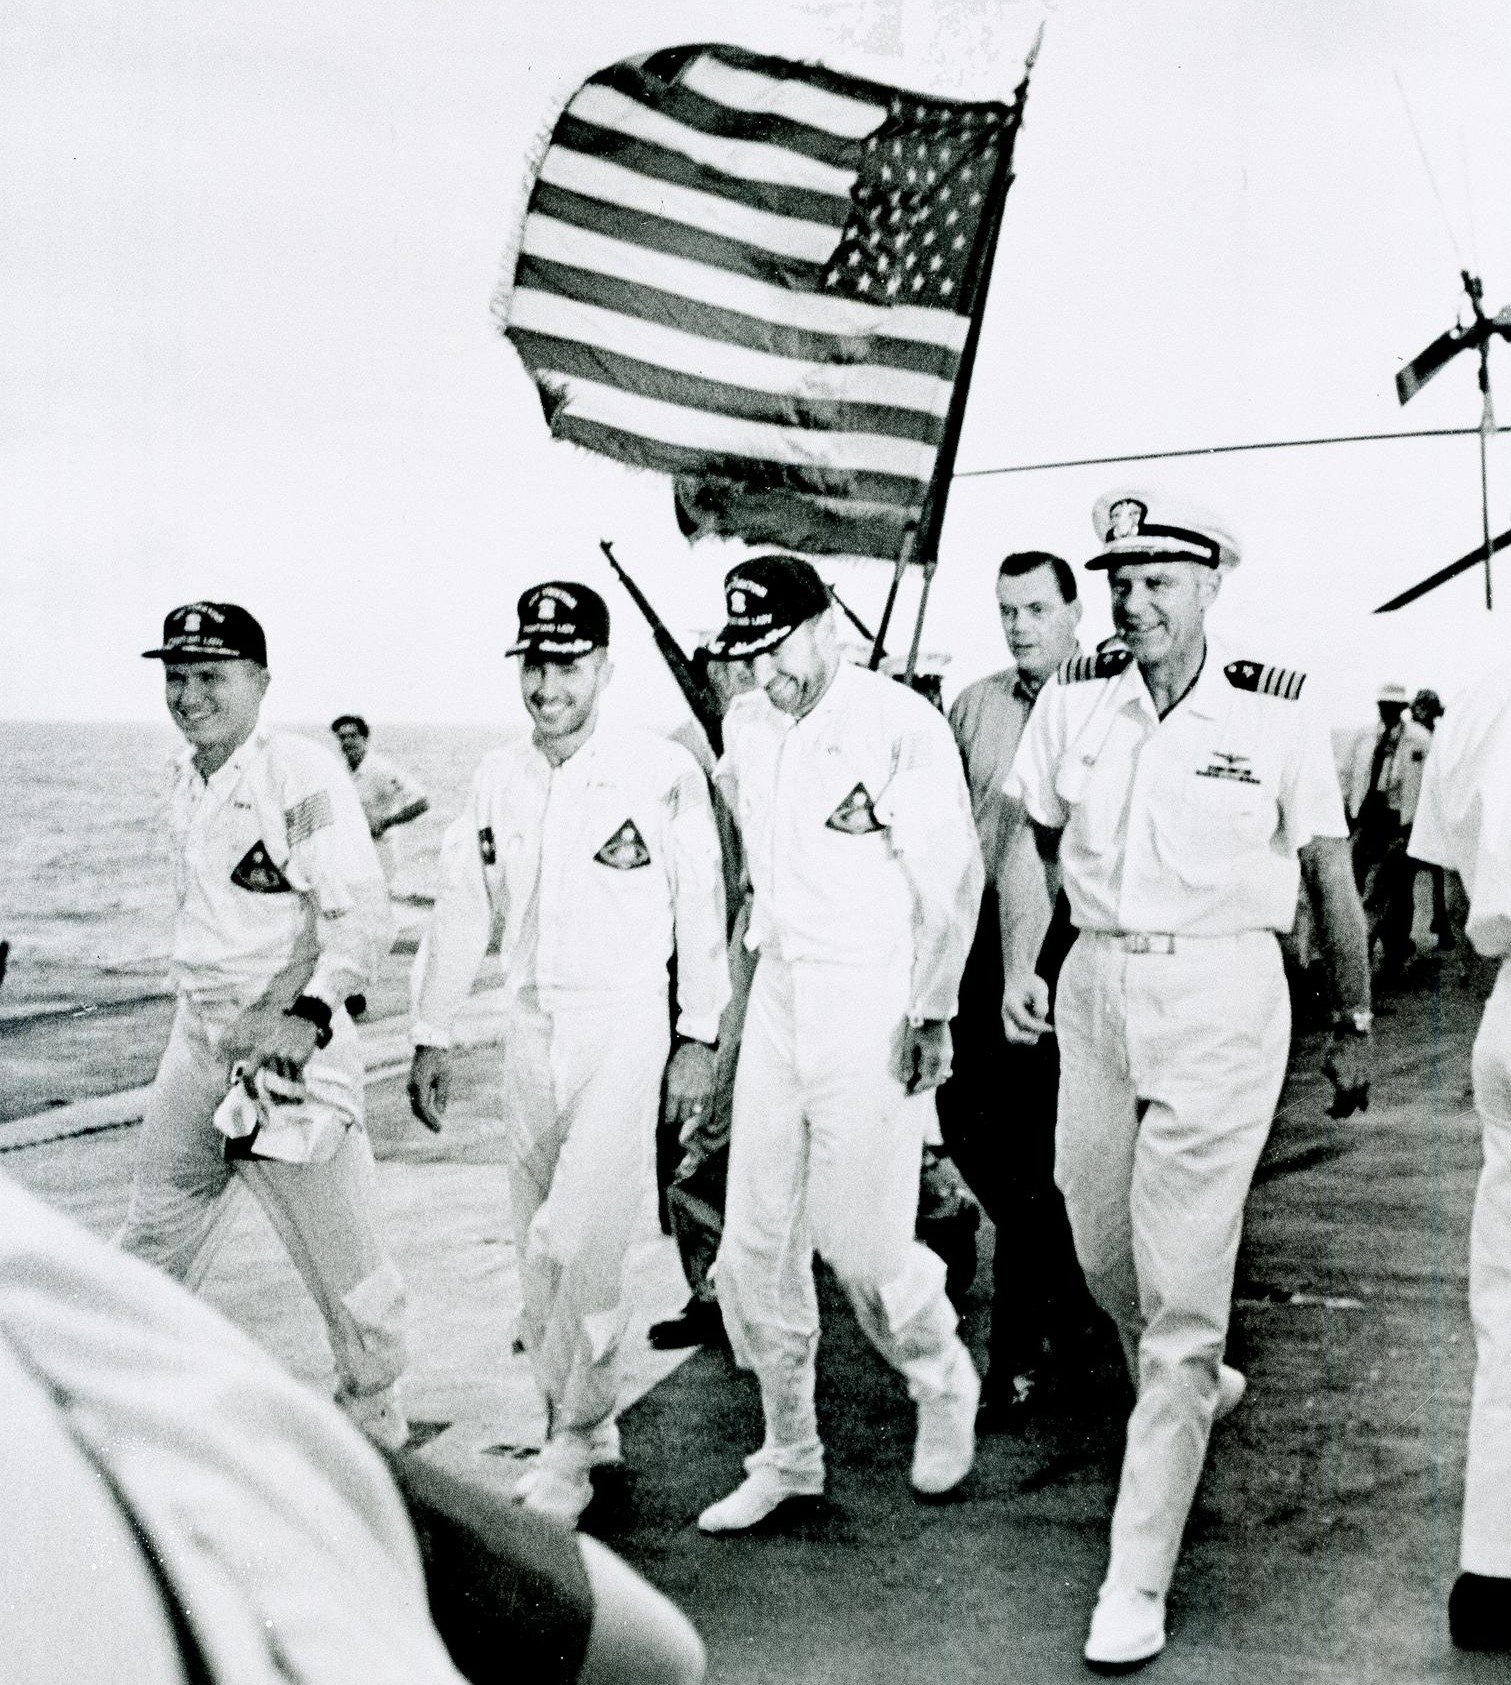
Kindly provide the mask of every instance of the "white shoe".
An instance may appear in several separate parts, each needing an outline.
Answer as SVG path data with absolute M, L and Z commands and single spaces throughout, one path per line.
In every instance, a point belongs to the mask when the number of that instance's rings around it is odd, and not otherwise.
M 570 1528 L 575 1528 L 581 1515 L 594 1496 L 590 1477 L 586 1468 L 576 1470 L 563 1466 L 550 1465 L 542 1466 L 538 1463 L 531 1472 L 533 1477 L 525 1491 L 516 1485 L 515 1495 L 525 1509 L 558 1522 Z
M 398 1399 L 396 1386 L 390 1386 L 374 1393 L 356 1394 L 343 1389 L 336 1394 L 335 1402 L 351 1422 L 379 1449 L 391 1453 L 401 1450 L 409 1439 L 410 1429 L 408 1419 Z
M 1214 1421 L 1220 1421 L 1232 1413 L 1238 1406 L 1246 1393 L 1247 1379 L 1243 1373 L 1226 1364 L 1221 1364 L 1219 1372 L 1218 1394 L 1214 1412 Z
M 917 1427 L 910 1483 L 920 1493 L 938 1496 L 950 1491 L 963 1480 L 973 1464 L 975 1452 L 975 1421 L 981 1389 L 980 1379 L 963 1344 L 958 1349 L 949 1380 L 941 1392 L 917 1400 Z
M 771 1462 L 753 1459 L 747 1465 L 750 1471 L 741 1485 L 723 1499 L 705 1509 L 698 1517 L 698 1527 L 706 1533 L 717 1534 L 745 1531 L 761 1522 L 788 1499 L 797 1496 L 819 1496 L 824 1490 L 824 1475 L 821 1465 L 814 1471 L 796 1473 L 784 1470 Z
M 617 1423 L 613 1417 L 607 1417 L 587 1434 L 587 1454 L 590 1467 L 618 1466 L 622 1460 L 622 1451 L 620 1433 Z
M 568 1431 L 551 1437 L 515 1483 L 513 1498 L 527 1509 L 573 1527 L 594 1495 L 589 1472 L 593 1465 L 590 1435 Z
M 1084 1652 L 1087 1662 L 1103 1666 L 1127 1666 L 1152 1659 L 1166 1645 L 1164 1595 L 1108 1582 L 1102 1587 L 1091 1621 Z

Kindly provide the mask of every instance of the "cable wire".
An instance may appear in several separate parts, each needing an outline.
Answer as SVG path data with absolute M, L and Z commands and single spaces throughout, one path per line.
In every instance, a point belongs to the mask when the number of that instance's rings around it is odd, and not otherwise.
M 952 478 L 959 480 L 1060 469 L 1158 461 L 1194 457 L 1348 444 L 1479 435 L 1480 427 L 1458 427 L 1320 437 L 1197 447 L 1076 459 L 1068 459 L 957 471 Z M 1511 432 L 1511 424 L 1494 428 L 1495 433 Z

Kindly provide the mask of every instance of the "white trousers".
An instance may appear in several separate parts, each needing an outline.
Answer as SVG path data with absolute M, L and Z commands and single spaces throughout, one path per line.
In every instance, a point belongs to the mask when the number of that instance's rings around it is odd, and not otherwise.
M 370 1145 L 361 1124 L 348 1129 L 332 1160 L 298 1165 L 253 1159 L 225 1160 L 226 1139 L 213 1125 L 213 1114 L 229 1087 L 229 1066 L 215 1042 L 235 1014 L 235 1007 L 202 1008 L 182 999 L 148 1101 L 127 1218 L 117 1244 L 194 1288 L 203 1279 L 231 1202 L 225 1197 L 234 1170 L 260 1202 L 325 1319 L 342 1393 L 358 1399 L 383 1392 L 396 1382 L 405 1368 L 403 1283 L 383 1246 L 376 1216 L 376 1176 Z M 344 1013 L 336 1014 L 331 1043 L 313 1057 L 350 1087 L 356 1115 L 361 1116 L 362 1058 L 357 1033 Z
M 1114 938 L 1082 933 L 1060 975 L 1056 1012 L 1061 1064 L 1055 1178 L 1065 1195 L 1077 1253 L 1092 1292 L 1117 1325 L 1136 1388 L 1113 1523 L 1108 1577 L 1157 1593 L 1167 1589 L 1204 1461 L 1227 1334 L 1237 1251 L 1247 1193 L 1270 1128 L 1289 1053 L 1289 1004 L 1278 945 L 1270 933 L 1181 944 L 1174 954 L 1131 954 Z
M 550 1002 L 549 1011 L 527 996 L 511 1005 L 504 1031 L 503 1104 L 507 1121 L 510 1185 L 522 1291 L 519 1331 L 547 1405 L 550 1433 L 589 1431 L 614 1412 L 619 1380 L 618 1351 L 624 1328 L 623 1271 L 650 1189 L 661 1082 L 670 1046 L 668 999 L 631 994 Z
M 1470 1419 L 1461 1551 L 1462 1569 L 1481 1575 L 1511 1578 L 1511 962 L 1503 961 L 1475 1042 L 1473 1057 L 1474 1100 L 1482 1122 L 1484 1159 L 1472 1218 L 1469 1277 L 1470 1301 L 1478 1346 Z
M 764 1457 L 795 1472 L 823 1467 L 814 1406 L 815 1359 L 819 1322 L 812 1264 L 815 1250 L 833 1267 L 868 1338 L 906 1378 L 915 1399 L 942 1391 L 960 1350 L 942 1262 L 914 1239 L 922 1145 L 933 1110 L 932 1093 L 908 1096 L 896 1073 L 908 1002 L 909 975 L 810 962 L 788 963 L 767 952 L 759 960 L 749 1001 L 735 1086 L 725 1226 L 714 1273 L 723 1316 L 736 1360 L 759 1379 L 766 1427 Z

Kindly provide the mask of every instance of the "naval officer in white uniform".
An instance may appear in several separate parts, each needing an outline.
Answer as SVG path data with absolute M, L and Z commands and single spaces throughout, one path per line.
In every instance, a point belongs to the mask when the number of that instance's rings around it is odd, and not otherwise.
M 705 1532 L 737 1532 L 756 1524 L 788 1497 L 822 1491 L 825 1470 L 814 1405 L 814 1361 L 819 1329 L 812 1260 L 815 1250 L 833 1267 L 867 1336 L 906 1379 L 918 1411 L 912 1485 L 932 1495 L 954 1488 L 971 1468 L 979 1382 L 945 1292 L 945 1264 L 914 1238 L 921 1156 L 936 1085 L 949 1075 L 951 1018 L 980 903 L 982 870 L 967 788 L 945 718 L 909 688 L 842 662 L 830 593 L 809 563 L 771 555 L 740 563 L 725 579 L 728 623 L 709 648 L 715 659 L 750 663 L 757 688 L 730 704 L 718 777 L 740 829 L 754 893 L 747 944 L 758 956 L 735 1083 L 725 1227 L 713 1274 L 734 1356 L 759 1379 L 766 1433 L 741 1485 L 699 1517 Z
M 520 1333 L 548 1408 L 548 1441 L 518 1489 L 526 1506 L 574 1525 L 591 1498 L 590 1468 L 619 1458 L 616 1407 L 624 1264 L 649 1183 L 663 1072 L 670 1120 L 680 1127 L 710 1103 L 720 1016 L 729 995 L 720 846 L 705 776 L 686 749 L 648 732 L 599 726 L 599 704 L 610 676 L 608 607 L 588 586 L 562 581 L 532 587 L 519 603 L 520 683 L 534 732 L 488 755 L 477 771 L 467 806 L 444 839 L 436 906 L 421 962 L 409 1097 L 419 1118 L 439 1130 L 449 1093 L 454 1024 L 486 951 L 495 917 L 502 919 L 500 960 L 510 998 L 503 1037 L 502 1098 L 509 1129 L 509 1171 L 523 1295 Z M 668 964 L 676 951 L 676 1047 L 669 1054 Z
M 1085 1648 L 1089 1661 L 1112 1664 L 1145 1661 L 1165 1644 L 1164 1602 L 1214 1419 L 1237 1404 L 1245 1378 L 1222 1364 L 1244 1201 L 1270 1126 L 1289 1054 L 1289 1005 L 1277 935 L 1293 925 L 1302 871 L 1316 902 L 1338 1010 L 1330 1067 L 1342 1093 L 1362 1088 L 1371 1018 L 1364 927 L 1328 734 L 1303 697 L 1305 676 L 1231 653 L 1206 632 L 1205 616 L 1238 550 L 1210 519 L 1140 492 L 1106 495 L 1093 512 L 1100 552 L 1087 566 L 1108 571 L 1115 627 L 1127 648 L 1071 661 L 1040 694 L 1007 783 L 1033 820 L 1052 878 L 1061 875 L 1078 935 L 1060 977 L 1054 1023 L 1062 1055 L 1055 1166 L 1088 1285 L 1118 1327 L 1138 1397 L 1129 1424 L 1107 1573 Z M 1003 1014 L 1008 1034 L 1031 1040 L 1048 1028 L 1045 982 L 1025 969 L 1007 979 Z M 1008 949 L 1031 955 L 1037 940 L 1031 932 Z
M 1454 701 L 1437 730 L 1428 758 L 1409 848 L 1411 857 L 1458 872 L 1470 900 L 1466 932 L 1476 951 L 1499 965 L 1473 1050 L 1474 1101 L 1482 1122 L 1484 1158 L 1472 1218 L 1469 1287 L 1478 1355 L 1470 1417 L 1459 1577 L 1449 1599 L 1449 1624 L 1454 1642 L 1463 1649 L 1511 1651 L 1511 666 L 1494 672 Z

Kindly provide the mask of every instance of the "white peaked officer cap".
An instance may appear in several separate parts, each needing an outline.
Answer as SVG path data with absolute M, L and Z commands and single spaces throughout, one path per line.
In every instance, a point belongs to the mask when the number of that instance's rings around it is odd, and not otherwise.
M 1085 564 L 1089 569 L 1107 569 L 1126 561 L 1158 557 L 1192 561 L 1224 570 L 1237 566 L 1241 556 L 1237 542 L 1204 508 L 1163 491 L 1117 489 L 1101 496 L 1093 507 L 1093 524 L 1101 551 Z

